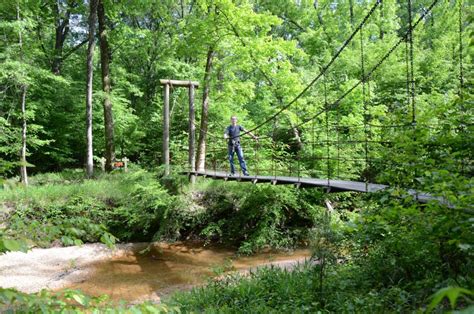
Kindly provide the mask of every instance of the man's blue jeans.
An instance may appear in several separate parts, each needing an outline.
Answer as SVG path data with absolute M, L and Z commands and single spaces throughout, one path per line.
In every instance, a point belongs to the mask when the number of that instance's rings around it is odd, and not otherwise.
M 248 175 L 247 169 L 243 154 L 243 151 L 240 145 L 228 145 L 228 157 L 230 165 L 230 169 L 232 174 L 235 174 L 234 157 L 234 153 L 236 153 L 238 158 L 241 169 L 244 175 Z

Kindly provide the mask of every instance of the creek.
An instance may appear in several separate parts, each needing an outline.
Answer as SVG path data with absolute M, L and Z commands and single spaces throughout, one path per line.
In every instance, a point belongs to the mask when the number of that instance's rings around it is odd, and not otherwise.
M 134 244 L 129 248 L 109 258 L 95 262 L 89 265 L 91 271 L 87 277 L 65 287 L 71 289 L 79 289 L 86 294 L 96 296 L 107 294 L 113 300 L 124 300 L 130 302 L 137 302 L 145 300 L 159 301 L 162 297 L 167 296 L 177 290 L 188 290 L 195 286 L 204 284 L 209 280 L 225 273 L 236 271 L 243 273 L 259 267 L 273 265 L 279 267 L 292 268 L 296 263 L 301 263 L 310 256 L 310 251 L 306 249 L 299 249 L 289 252 L 279 252 L 269 251 L 250 256 L 237 256 L 235 250 L 228 248 L 216 246 L 204 246 L 200 243 L 185 242 L 169 244 L 165 243 L 143 244 Z

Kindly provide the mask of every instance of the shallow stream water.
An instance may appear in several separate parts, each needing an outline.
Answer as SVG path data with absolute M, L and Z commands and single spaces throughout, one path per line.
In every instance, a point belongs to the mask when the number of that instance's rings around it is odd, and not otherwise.
M 147 244 L 139 245 L 134 245 L 132 249 L 124 251 L 107 260 L 97 262 L 91 265 L 92 272 L 89 277 L 66 287 L 70 289 L 79 289 L 86 294 L 96 296 L 107 294 L 113 300 L 124 300 L 129 301 L 152 300 L 157 301 L 177 290 L 186 290 L 197 285 L 204 284 L 208 279 L 219 275 L 224 271 L 245 271 L 266 265 L 274 264 L 280 267 L 292 267 L 295 263 L 300 263 L 310 256 L 310 251 L 306 249 L 301 249 L 290 252 L 268 252 L 246 257 L 237 257 L 234 250 L 217 246 L 206 247 L 198 243 L 177 243 L 173 244 L 155 243 L 147 248 Z

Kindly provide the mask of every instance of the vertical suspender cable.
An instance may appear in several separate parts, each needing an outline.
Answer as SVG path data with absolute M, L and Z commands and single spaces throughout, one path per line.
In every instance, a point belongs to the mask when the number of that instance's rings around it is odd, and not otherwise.
M 212 149 L 211 150 L 213 157 L 212 155 L 214 175 L 216 175 L 217 171 L 217 157 L 216 148 Z
M 367 174 L 368 168 L 368 143 L 367 132 L 368 134 L 367 125 L 367 119 L 368 111 L 367 113 L 366 92 L 365 71 L 364 48 L 363 33 L 363 29 L 361 26 L 360 33 L 360 42 L 361 48 L 360 46 L 361 58 L 361 71 L 362 91 L 363 111 L 364 111 L 363 115 L 363 119 L 365 139 L 365 143 L 364 147 L 365 153 L 365 170 Z M 368 191 L 368 178 L 366 174 L 364 179 L 365 183 L 365 187 L 367 193 Z
M 464 72 L 463 65 L 463 42 L 462 37 L 463 33 L 462 26 L 462 14 L 463 0 L 459 0 L 459 5 L 458 22 L 459 26 L 458 30 L 459 36 L 459 84 L 460 82 L 459 90 L 459 95 L 461 103 L 461 109 L 464 109 L 464 105 L 463 92 L 464 83 L 463 72 Z M 464 114 L 464 110 L 462 110 L 463 115 Z
M 327 165 L 327 183 L 329 188 L 330 186 L 330 179 L 331 175 L 330 166 L 330 152 L 329 143 L 330 145 L 329 136 L 329 118 L 328 113 L 329 115 L 327 96 L 327 86 L 326 75 L 325 73 L 323 77 L 324 85 L 324 100 L 325 114 L 326 134 L 326 149 L 327 157 L 326 155 Z
M 416 117 L 415 94 L 415 90 L 414 67 L 413 46 L 413 42 L 412 9 L 411 0 L 408 0 L 408 8 L 409 30 L 408 34 L 409 44 L 409 49 L 410 71 L 410 91 L 412 110 L 412 122 L 414 126 L 416 123 Z
M 464 73 L 463 64 L 463 41 L 462 37 L 463 33 L 462 24 L 462 16 L 463 0 L 459 0 L 458 21 L 459 45 L 459 94 L 461 114 L 461 119 L 460 124 L 462 125 L 461 130 L 464 131 L 465 117 L 466 111 L 464 107 L 464 99 L 463 90 L 464 84 L 463 71 Z M 462 158 L 461 163 L 461 173 L 464 177 L 465 173 L 465 165 L 464 158 Z
M 311 168 L 313 168 L 315 164 L 315 119 L 312 119 L 311 123 L 312 123 L 311 127 L 312 129 L 311 134 L 312 132 L 311 151 Z
M 337 167 L 337 176 L 339 179 L 340 175 L 340 113 L 339 106 L 337 106 L 336 111 L 336 128 L 335 126 L 336 134 L 337 139 L 336 137 L 337 144 L 336 142 L 337 148 L 337 161 L 336 159 Z
M 406 88 L 407 112 L 409 111 L 408 107 L 411 107 L 411 100 L 410 93 L 411 95 L 410 88 L 410 70 L 409 51 L 409 41 L 408 36 L 410 35 L 407 35 L 405 43 L 405 53 L 406 73 Z M 412 122 L 413 120 L 413 114 L 412 116 Z M 408 125 L 408 120 L 407 123 Z
M 275 138 L 276 120 L 276 118 L 273 122 L 272 133 L 271 141 L 272 149 L 271 153 L 272 159 L 272 170 L 275 181 L 276 180 L 276 176 L 275 157 L 275 153 L 276 155 L 275 149 L 276 151 Z
M 298 182 L 300 182 L 301 174 L 301 168 L 300 170 L 301 164 L 300 160 L 301 156 L 301 151 L 303 147 L 301 134 L 300 133 L 297 128 L 297 126 L 295 126 L 295 131 L 294 129 L 295 135 L 296 133 L 298 137 L 296 138 L 297 142 L 297 170 Z M 299 114 L 298 116 L 299 110 L 299 104 L 297 101 L 296 108 L 296 125 L 300 124 L 299 123 Z
M 255 175 L 258 175 L 258 159 L 259 143 L 256 141 L 255 140 L 254 147 L 254 162 L 253 160 L 254 167 L 254 171 Z
M 417 158 L 417 139 L 416 135 L 417 131 L 416 122 L 416 115 L 415 92 L 414 64 L 413 49 L 413 35 L 412 8 L 412 4 L 411 0 L 408 0 L 408 27 L 409 27 L 407 36 L 408 40 L 409 48 L 409 59 L 410 65 L 408 78 L 409 76 L 410 97 L 412 112 L 413 141 L 414 148 L 411 153 L 413 154 L 412 158 Z M 417 165 L 414 161 L 413 165 L 414 167 L 413 172 L 414 176 L 413 181 L 413 185 L 415 184 L 415 180 L 417 176 Z M 415 198 L 418 199 L 418 195 L 416 193 Z

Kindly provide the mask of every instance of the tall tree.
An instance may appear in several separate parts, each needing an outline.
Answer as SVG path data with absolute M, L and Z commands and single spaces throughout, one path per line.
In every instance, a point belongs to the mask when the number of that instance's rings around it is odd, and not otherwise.
M 54 1 L 52 8 L 54 19 L 54 26 L 55 30 L 54 39 L 54 46 L 53 55 L 51 63 L 51 70 L 55 75 L 60 75 L 63 63 L 71 55 L 78 49 L 89 41 L 85 39 L 79 42 L 75 40 L 76 45 L 71 47 L 64 53 L 64 48 L 66 40 L 71 33 L 71 29 L 70 25 L 71 15 L 76 11 L 79 6 L 78 2 L 74 0 L 65 1 Z
M 215 53 L 212 47 L 209 47 L 207 55 L 204 77 L 203 98 L 202 102 L 201 121 L 199 136 L 197 152 L 196 165 L 196 169 L 199 171 L 204 170 L 205 166 L 206 144 L 206 138 L 208 127 L 209 103 L 211 76 L 212 66 L 213 60 Z
M 93 100 L 92 96 L 93 92 L 93 60 L 95 44 L 95 38 L 96 20 L 97 12 L 98 0 L 90 0 L 89 28 L 87 58 L 87 74 L 86 85 L 87 89 L 86 94 L 86 139 L 87 143 L 86 156 L 86 174 L 88 178 L 92 177 L 93 173 L 93 145 L 92 122 L 92 112 Z
M 53 9 L 55 17 L 55 36 L 54 51 L 52 63 L 51 67 L 54 74 L 59 75 L 61 70 L 63 50 L 64 43 L 67 36 L 69 32 L 70 9 L 68 8 L 63 17 L 61 11 L 61 1 L 56 1 L 53 5 Z
M 114 133 L 114 126 L 112 104 L 110 99 L 111 87 L 109 60 L 109 54 L 110 54 L 107 36 L 105 10 L 103 0 L 99 0 L 97 12 L 98 13 L 99 31 L 100 47 L 101 67 L 102 87 L 104 92 L 103 99 L 104 124 L 105 130 L 105 151 L 106 163 L 105 167 L 106 171 L 112 171 L 112 163 L 115 158 Z
M 21 91 L 21 108 L 22 130 L 22 143 L 20 153 L 20 166 L 21 182 L 26 186 L 28 185 L 27 164 L 26 159 L 27 145 L 26 147 L 27 133 L 27 129 L 26 106 L 26 97 L 28 86 L 26 83 L 21 83 L 20 89 Z M 23 50 L 22 33 L 22 29 L 20 26 L 19 31 L 19 41 L 20 59 L 22 62 Z M 17 6 L 17 21 L 20 22 L 20 5 L 18 1 Z

